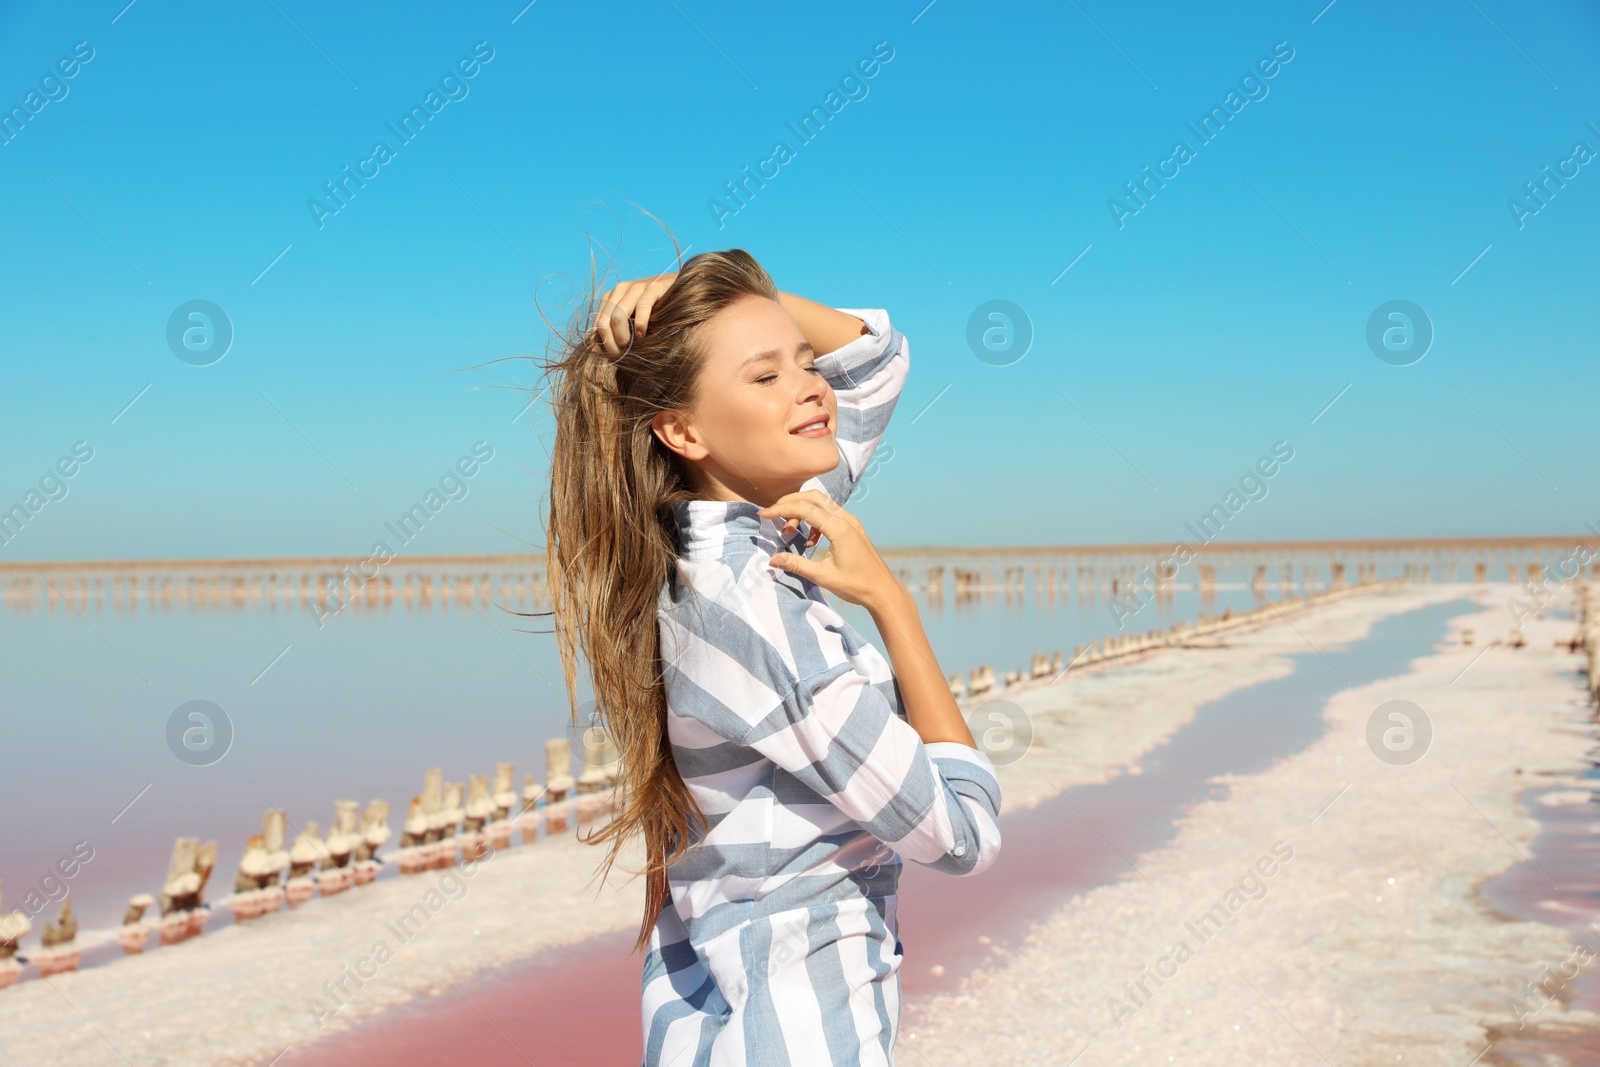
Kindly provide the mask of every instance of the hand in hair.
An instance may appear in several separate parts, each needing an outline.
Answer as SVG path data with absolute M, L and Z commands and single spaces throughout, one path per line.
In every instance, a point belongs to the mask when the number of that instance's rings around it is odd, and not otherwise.
M 594 330 L 605 350 L 613 356 L 622 355 L 622 344 L 630 343 L 635 336 L 642 337 L 645 333 L 651 309 L 676 278 L 677 272 L 621 282 L 602 296 L 596 318 Z
M 787 519 L 783 531 L 785 537 L 803 520 L 813 528 L 807 547 L 824 535 L 830 540 L 826 560 L 819 561 L 794 553 L 778 553 L 769 559 L 772 565 L 805 578 L 851 603 L 872 609 L 904 595 L 905 589 L 876 550 L 858 518 L 843 509 L 823 491 L 808 490 L 785 495 L 757 513 L 764 518 L 783 517 Z

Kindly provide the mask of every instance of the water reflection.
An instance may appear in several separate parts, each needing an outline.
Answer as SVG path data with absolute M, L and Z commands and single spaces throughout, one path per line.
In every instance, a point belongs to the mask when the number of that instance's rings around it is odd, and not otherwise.
M 12 902 L 82 841 L 94 851 L 70 881 L 83 927 L 114 927 L 133 892 L 158 890 L 175 836 L 220 842 L 211 900 L 226 893 L 248 838 L 268 808 L 284 808 L 292 824 L 333 821 L 336 801 L 385 799 L 400 813 L 432 766 L 457 782 L 503 761 L 544 778 L 545 740 L 566 736 L 580 752 L 582 739 L 572 734 L 558 654 L 546 619 L 525 614 L 545 610 L 543 556 L 396 559 L 369 577 L 357 560 L 0 564 L 0 647 L 7 649 L 3 706 L 5 770 L 0 779 L 0 874 Z M 928 631 L 948 675 L 991 664 L 998 676 L 1112 634 L 1140 632 L 1361 578 L 1465 579 L 1519 574 L 1560 557 L 1563 545 L 1522 544 L 1214 548 L 1176 574 L 1154 574 L 1159 551 L 1115 547 L 1054 551 L 887 552 L 923 609 Z M 171 746 L 169 725 L 176 710 L 201 700 L 220 710 L 232 735 L 224 759 L 184 760 Z M 879 640 L 866 611 L 840 601 L 839 611 L 869 640 Z

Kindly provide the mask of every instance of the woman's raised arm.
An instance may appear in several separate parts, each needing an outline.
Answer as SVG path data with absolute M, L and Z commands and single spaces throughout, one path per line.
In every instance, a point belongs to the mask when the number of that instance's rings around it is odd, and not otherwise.
M 594 326 L 608 352 L 620 355 L 622 341 L 630 337 L 630 318 L 633 332 L 639 336 L 645 336 L 651 310 L 677 277 L 676 271 L 646 278 L 622 281 L 602 295 Z M 796 295 L 778 292 L 778 301 L 793 318 L 819 358 L 872 331 L 861 318 Z
M 859 317 L 793 294 L 779 292 L 778 301 L 795 321 L 817 357 L 822 357 L 871 332 L 866 323 Z

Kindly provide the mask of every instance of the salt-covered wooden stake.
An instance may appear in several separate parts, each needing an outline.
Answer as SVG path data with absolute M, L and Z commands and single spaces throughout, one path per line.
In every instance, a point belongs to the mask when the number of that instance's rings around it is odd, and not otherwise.
M 289 853 L 291 864 L 286 889 L 288 902 L 291 907 L 296 907 L 310 899 L 316 888 L 311 873 L 318 863 L 326 859 L 328 855 L 326 847 L 318 836 L 319 824 L 308 819 L 303 829 L 297 836 Z
M 494 813 L 494 804 L 489 791 L 488 775 L 469 774 L 466 786 L 466 793 L 464 803 L 464 822 L 462 828 L 463 833 L 473 833 L 482 831 Z
M 541 815 L 538 803 L 547 791 L 530 772 L 524 776 L 521 810 L 513 821 L 521 827 L 524 845 L 537 842 Z
M 592 726 L 583 731 L 582 757 L 583 767 L 576 781 L 577 791 L 576 804 L 579 832 L 586 830 L 600 812 L 603 802 L 598 794 L 604 790 L 606 783 L 606 774 L 604 766 L 606 733 L 602 727 Z
M 567 829 L 568 797 L 576 785 L 571 773 L 571 742 L 564 738 L 548 740 L 545 745 L 547 761 L 547 801 L 546 812 L 547 830 L 549 834 L 564 833 Z
M 70 891 L 63 899 L 58 919 L 54 922 L 47 922 L 41 934 L 42 948 L 30 960 L 39 968 L 41 977 L 48 977 L 59 973 L 75 971 L 80 963 L 80 951 L 75 941 L 77 926 L 72 910 Z
M 362 816 L 360 828 L 360 841 L 356 849 L 353 877 L 356 885 L 366 885 L 374 880 L 381 863 L 376 856 L 377 850 L 392 837 L 388 822 L 390 810 L 388 802 L 381 800 L 372 800 L 368 805 Z
M 262 913 L 275 913 L 282 907 L 286 896 L 286 890 L 283 884 L 285 874 L 292 864 L 287 847 L 288 820 L 286 812 L 281 809 L 270 809 L 264 815 L 263 826 L 264 847 L 267 853 L 266 869 L 261 888 L 262 897 L 261 904 Z
M 615 813 L 618 802 L 618 786 L 621 775 L 621 752 L 614 735 L 608 730 L 605 734 L 601 752 L 602 760 L 600 767 L 603 777 L 603 798 L 602 811 Z
M 420 848 L 423 869 L 435 868 L 443 849 L 438 842 L 442 841 L 444 825 L 444 795 L 442 769 L 435 768 L 425 772 L 422 812 L 427 826 Z
M 122 924 L 117 933 L 117 939 L 126 955 L 140 954 L 144 949 L 150 938 L 152 923 L 144 919 L 144 912 L 155 905 L 155 898 L 147 893 L 139 893 L 130 898 L 129 906 L 124 915 Z
M 494 768 L 491 797 L 494 811 L 486 830 L 490 847 L 498 850 L 509 846 L 515 824 L 512 820 L 513 808 L 517 806 L 517 795 L 514 788 L 514 767 L 512 763 L 496 762 Z
M 605 787 L 609 789 L 615 786 L 619 782 L 621 771 L 621 753 L 620 748 L 613 733 L 608 730 L 605 734 L 602 750 L 602 769 L 604 776 Z
M 494 800 L 490 797 L 488 776 L 469 774 L 467 795 L 464 809 L 465 819 L 461 840 L 463 861 L 474 861 L 482 859 L 487 853 L 487 836 L 485 828 L 495 812 Z
M 325 896 L 334 895 L 348 888 L 352 883 L 349 865 L 353 853 L 361 838 L 359 830 L 359 802 L 352 800 L 338 800 L 334 821 L 323 844 L 327 853 L 315 877 L 319 891 Z
M 268 859 L 264 835 L 256 834 L 249 838 L 235 881 L 234 892 L 222 902 L 229 908 L 236 921 L 243 922 L 259 916 L 264 911 L 260 887 L 269 873 L 265 870 Z
M 237 921 L 246 921 L 279 909 L 283 901 L 282 872 L 290 866 L 290 857 L 284 849 L 284 839 L 287 822 L 286 813 L 278 809 L 270 809 L 264 814 L 262 834 L 250 836 L 235 882 L 234 892 L 226 902 Z
M 19 909 L 7 914 L 0 910 L 0 990 L 17 982 L 22 972 L 22 966 L 16 959 L 20 940 L 32 930 L 32 924 L 28 916 Z M 3 893 L 3 884 L 0 884 L 0 893 Z
M 198 901 L 201 888 L 201 877 L 196 868 L 200 841 L 193 837 L 178 837 L 175 842 L 169 864 L 169 868 L 160 896 L 161 917 L 158 925 L 162 945 L 173 945 L 189 937 L 189 912 Z
M 440 836 L 435 847 L 433 867 L 438 868 L 447 868 L 456 865 L 461 842 L 457 835 L 458 829 L 465 816 L 463 804 L 464 782 L 446 782 L 444 786 L 444 801 L 440 817 Z
M 515 813 L 511 810 L 516 804 L 514 765 L 508 762 L 495 762 L 491 795 L 494 802 L 496 820 L 507 820 Z
M 202 893 L 215 861 L 217 843 L 213 841 L 202 845 L 196 837 L 181 837 L 176 839 L 160 898 L 161 915 L 158 924 L 163 945 L 173 945 L 201 933 L 209 911 L 202 901 Z
M 203 932 L 203 928 L 210 915 L 210 906 L 203 901 L 203 893 L 215 866 L 218 849 L 218 842 L 213 840 L 200 845 L 196 852 L 194 872 L 198 875 L 199 882 L 189 914 L 188 937 L 196 936 Z
M 606 733 L 603 727 L 592 726 L 585 729 L 582 734 L 582 748 L 581 755 L 583 766 L 576 780 L 576 792 L 581 795 L 593 794 L 603 790 L 605 783 L 605 773 L 603 767 Z
M 424 869 L 423 847 L 427 832 L 427 819 L 424 809 L 425 798 L 420 794 L 413 797 L 408 807 L 407 816 L 403 823 L 400 845 L 394 857 L 402 875 L 418 873 Z

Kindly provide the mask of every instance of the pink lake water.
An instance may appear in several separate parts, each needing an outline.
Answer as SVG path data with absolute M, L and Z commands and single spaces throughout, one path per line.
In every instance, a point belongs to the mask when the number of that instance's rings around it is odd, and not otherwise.
M 6 909 L 25 907 L 37 928 L 54 915 L 63 889 L 69 889 L 83 930 L 117 926 L 130 894 L 159 891 L 175 836 L 219 841 L 218 860 L 206 897 L 214 901 L 230 891 L 239 860 L 268 807 L 284 808 L 293 830 L 314 819 L 326 831 L 337 799 L 388 799 L 396 836 L 407 804 L 432 766 L 453 782 L 507 760 L 545 780 L 544 740 L 573 734 L 557 650 L 546 619 L 518 618 L 532 603 L 468 606 L 443 596 L 431 607 L 347 611 L 324 621 L 297 607 L 116 607 L 99 602 L 22 611 L 8 601 L 0 612 L 0 710 L 5 758 L 0 771 L 0 873 Z M 1107 601 L 1090 587 L 1040 593 L 1037 558 L 994 556 L 980 562 L 994 576 L 1009 566 L 1027 573 L 1015 590 L 958 602 L 952 582 L 941 598 L 917 591 L 933 646 L 947 675 L 990 663 L 999 673 L 1028 666 L 1031 653 L 1063 652 L 1119 631 Z M 186 765 L 168 748 L 167 725 L 177 707 L 199 698 L 223 708 L 234 733 L 225 757 L 207 766 Z M 1141 631 L 1258 602 L 1241 574 L 1219 567 L 1215 598 L 1203 604 L 1194 585 L 1180 582 L 1172 601 L 1147 603 L 1129 625 Z M 1329 556 L 1273 557 L 1325 585 Z M 77 847 L 93 852 L 68 881 L 52 882 L 52 870 Z M 840 601 L 837 608 L 867 639 L 880 643 L 867 613 Z M 1282 593 L 1273 569 L 1272 596 Z
M 994 866 L 982 875 L 952 879 L 912 863 L 903 866 L 899 907 L 900 938 L 906 950 L 900 976 L 906 1004 L 954 989 L 997 948 L 1015 947 L 1029 926 L 1080 892 L 1137 875 L 1138 856 L 1171 841 L 1175 819 L 1199 801 L 1226 798 L 1227 786 L 1210 782 L 1216 775 L 1253 775 L 1314 742 L 1324 734 L 1323 706 L 1340 689 L 1402 674 L 1445 635 L 1449 618 L 1476 609 L 1466 600 L 1415 610 L 1377 622 L 1367 637 L 1347 647 L 1297 655 L 1292 675 L 1234 692 L 1199 709 L 1194 719 L 1141 760 L 1142 773 L 1065 791 L 1036 807 L 1011 813 L 1003 821 L 1004 847 Z M 378 1064 L 408 1067 L 467 1059 L 487 1067 L 533 1063 L 585 1067 L 639 1062 L 642 1055 L 639 957 L 628 955 L 633 937 L 626 932 L 590 940 L 476 976 L 439 996 L 412 1002 L 317 1044 L 292 1050 L 278 1062 L 291 1067 Z
M 1550 786 L 1532 778 L 1521 800 L 1542 825 L 1528 857 L 1482 887 L 1482 896 L 1499 913 L 1513 919 L 1530 920 L 1565 928 L 1574 940 L 1598 955 L 1547 960 L 1548 971 L 1507 973 L 1505 999 L 1522 1004 L 1524 1027 L 1512 1027 L 1496 1042 L 1494 1050 L 1501 1062 L 1522 1067 L 1546 1067 L 1564 1062 L 1579 1064 L 1600 1063 L 1600 1032 L 1555 1039 L 1538 1035 L 1536 1025 L 1548 1016 L 1547 1006 L 1551 997 L 1577 1008 L 1600 1014 L 1600 873 L 1600 731 L 1592 709 L 1582 699 L 1581 656 L 1573 654 L 1574 692 L 1571 720 L 1592 742 L 1588 766 L 1579 776 L 1592 783 L 1587 801 L 1549 805 L 1539 801 L 1554 794 L 1580 792 L 1567 785 Z M 1529 989 L 1528 982 L 1544 983 L 1544 993 Z

